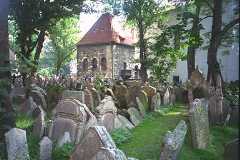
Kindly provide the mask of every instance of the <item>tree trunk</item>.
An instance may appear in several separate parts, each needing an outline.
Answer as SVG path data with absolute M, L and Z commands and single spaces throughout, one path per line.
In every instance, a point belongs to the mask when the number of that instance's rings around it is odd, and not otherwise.
M 5 0 L 3 1 L 1 0 L 0 3 L 0 87 L 0 93 L 1 91 L 0 98 L 0 149 L 1 151 L 5 151 L 4 142 L 5 137 L 4 134 L 10 129 L 15 126 L 14 115 L 13 109 L 11 103 L 9 95 L 11 88 L 11 75 L 10 68 L 9 53 L 8 32 L 8 22 L 9 4 L 9 0 Z M 0 155 L 1 156 L 6 156 L 6 154 L 4 155 Z
M 187 55 L 187 59 L 188 75 L 188 79 L 190 79 L 192 73 L 195 69 L 195 53 L 198 46 L 198 44 L 196 45 L 197 44 L 193 44 L 188 47 Z M 191 30 L 190 37 L 200 37 L 200 30 L 199 26 L 200 20 L 199 21 L 200 10 L 200 6 L 198 5 L 196 5 L 196 11 L 195 16 L 193 20 L 192 28 Z
M 212 27 L 211 38 L 210 42 L 210 46 L 208 50 L 208 57 L 207 61 L 208 65 L 208 72 L 207 79 L 208 81 L 212 80 L 213 86 L 216 87 L 217 81 L 217 76 L 222 74 L 221 73 L 219 64 L 217 60 L 217 54 L 218 48 L 220 44 L 221 39 L 221 35 L 222 17 L 222 0 L 214 0 L 213 16 Z
M 208 57 L 207 61 L 208 65 L 208 72 L 207 79 L 212 88 L 213 88 L 210 94 L 209 107 L 209 117 L 211 124 L 218 124 L 222 122 L 222 118 L 223 112 L 222 103 L 223 99 L 222 90 L 221 80 L 218 79 L 221 75 L 220 67 L 218 62 L 217 59 L 217 53 L 221 40 L 221 36 L 222 16 L 222 0 L 214 0 L 213 5 L 214 3 L 213 11 L 213 15 L 212 30 L 211 35 L 210 46 L 208 50 Z
M 144 30 L 143 25 L 141 20 L 138 25 L 139 31 L 139 38 L 140 54 L 140 65 L 141 63 L 140 71 L 140 75 L 143 82 L 147 81 L 148 76 L 147 73 L 146 58 L 146 46 L 144 38 Z

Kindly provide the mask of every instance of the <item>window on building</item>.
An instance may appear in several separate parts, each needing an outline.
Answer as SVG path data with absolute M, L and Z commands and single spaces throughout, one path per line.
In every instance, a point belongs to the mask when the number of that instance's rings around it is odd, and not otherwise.
M 94 58 L 92 60 L 92 69 L 93 71 L 97 70 L 97 60 L 98 59 Z
M 82 65 L 83 71 L 87 71 L 88 69 L 88 60 L 89 59 L 85 58 L 82 63 Z
M 102 58 L 101 59 L 101 70 L 106 71 L 107 69 L 107 61 L 105 57 L 104 57 Z
M 178 85 L 180 83 L 179 78 L 179 76 L 173 76 L 173 81 L 174 85 Z

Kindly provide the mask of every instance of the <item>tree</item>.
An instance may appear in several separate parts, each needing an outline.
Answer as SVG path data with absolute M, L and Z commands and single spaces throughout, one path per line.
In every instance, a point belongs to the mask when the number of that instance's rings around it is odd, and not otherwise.
M 49 29 L 49 37 L 50 41 L 47 43 L 47 47 L 45 47 L 45 54 L 46 58 L 50 59 L 51 62 L 48 65 L 56 75 L 59 75 L 60 71 L 60 70 L 64 65 L 72 60 L 76 54 L 74 56 L 75 50 L 75 45 L 79 39 L 78 32 L 79 30 L 77 26 L 78 20 L 78 18 L 72 17 L 70 18 L 66 18 L 62 19 Z M 41 64 L 44 65 L 46 64 Z
M 140 75 L 143 81 L 146 81 L 148 77 L 147 72 L 147 44 L 146 33 L 149 28 L 160 19 L 160 14 L 159 16 L 160 11 L 158 6 L 154 0 L 147 0 L 149 1 L 143 0 L 126 0 L 124 1 L 124 5 L 123 7 L 124 13 L 127 17 L 127 21 L 137 27 L 139 34 L 139 38 L 140 58 L 141 67 L 140 70 Z
M 211 81 L 216 88 L 217 83 L 217 79 L 219 75 L 221 75 L 220 67 L 218 62 L 217 60 L 217 56 L 218 48 L 220 45 L 222 41 L 224 36 L 228 31 L 230 29 L 235 25 L 239 23 L 239 16 L 233 20 L 231 21 L 223 27 L 222 14 L 222 10 L 223 0 L 213 0 L 213 6 L 210 5 L 212 9 L 213 13 L 212 28 L 210 41 L 210 45 L 208 49 L 208 55 L 207 59 L 208 67 L 208 72 L 207 77 L 208 81 Z
M 8 33 L 8 23 L 9 5 L 9 1 L 7 0 L 3 0 L 5 1 L 0 1 L 0 149 L 1 151 L 5 150 L 4 143 L 4 133 L 6 132 L 15 125 L 13 110 L 10 99 L 9 95 L 11 87 L 11 83 L 10 85 L 11 80 L 10 65 L 9 58 L 9 54 Z M 2 151 L 0 154 L 0 159 L 2 155 L 1 156 Z
M 14 1 L 16 0 L 11 0 L 11 16 L 13 20 L 15 20 L 19 30 L 17 38 L 17 43 L 19 44 L 20 50 L 16 51 L 18 56 L 22 61 L 23 64 L 27 64 L 26 67 L 21 70 L 24 80 L 27 75 L 27 69 L 31 68 L 31 77 L 36 72 L 38 64 L 41 51 L 43 47 L 43 43 L 45 39 L 45 36 L 50 27 L 56 24 L 60 19 L 65 17 L 69 17 L 73 15 L 78 15 L 82 11 L 90 11 L 83 4 L 84 0 L 57 0 L 53 1 L 49 0 L 22 0 Z

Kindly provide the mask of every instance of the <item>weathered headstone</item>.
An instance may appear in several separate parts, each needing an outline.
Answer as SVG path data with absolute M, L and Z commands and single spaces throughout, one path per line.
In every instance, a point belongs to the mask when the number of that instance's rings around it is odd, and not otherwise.
M 84 91 L 84 101 L 86 105 L 90 110 L 91 111 L 93 112 L 94 108 L 93 103 L 93 97 L 91 92 L 89 92 L 91 91 L 86 88 Z
M 155 94 L 156 96 L 156 88 L 153 87 L 148 84 L 150 83 L 146 83 L 142 88 L 147 95 L 148 99 L 148 106 L 151 108 L 149 108 L 152 112 L 153 110 L 153 106 L 151 106 L 152 104 L 152 98 Z
M 143 105 L 145 109 L 145 111 L 149 111 L 150 108 L 148 107 L 150 107 L 148 101 L 148 97 L 146 92 L 142 90 L 140 90 L 138 97 L 141 102 Z M 138 102 L 137 105 L 138 107 Z
M 36 90 L 31 90 L 30 95 L 33 99 L 35 103 L 39 106 L 39 105 L 43 107 L 43 109 L 47 109 L 47 103 L 44 96 L 41 92 L 42 91 Z
M 142 103 L 138 97 L 136 97 L 136 101 L 138 105 L 138 107 L 140 111 L 141 116 L 144 117 L 146 113 L 145 107 Z
M 27 160 L 31 159 L 29 157 L 28 148 L 27 144 L 26 131 L 21 129 L 16 128 L 12 128 L 11 130 L 6 133 L 5 134 L 6 145 L 7 147 L 8 160 Z
M 195 99 L 192 104 L 193 105 L 190 110 L 190 117 L 191 131 L 193 146 L 194 148 L 203 149 L 207 148 L 209 140 L 209 130 L 208 111 L 208 104 L 207 100 L 203 99 Z
M 111 149 L 112 148 L 101 148 L 98 152 L 91 160 L 128 160 L 124 153 L 120 150 L 115 148 Z
M 161 105 L 161 97 L 159 91 L 157 94 L 152 97 L 152 103 L 153 109 L 154 111 L 158 109 Z
M 101 98 L 99 93 L 95 88 L 91 88 L 91 91 L 93 99 L 93 109 L 94 107 L 93 112 L 95 112 L 96 107 L 100 104 Z
M 118 114 L 116 119 L 115 120 L 114 129 L 118 129 L 121 128 L 126 129 L 124 128 L 129 129 L 135 128 L 134 127 L 134 126 L 128 119 L 123 116 L 119 114 Z
M 130 107 L 128 110 L 128 114 L 129 112 L 131 122 L 136 126 L 142 121 L 142 118 L 139 112 L 136 108 Z
M 110 132 L 114 129 L 114 125 L 115 121 L 114 123 L 117 113 L 117 108 L 116 108 L 112 97 L 110 96 L 104 96 L 106 97 L 102 100 L 100 104 L 96 109 L 97 118 L 100 125 L 104 125 L 109 132 Z
M 84 97 L 84 92 L 82 91 L 76 91 L 70 90 L 66 90 L 64 91 L 63 91 L 62 95 L 62 99 L 76 99 L 80 101 L 80 102 L 85 104 Z
M 59 139 L 58 143 L 58 147 L 62 147 L 63 145 L 67 143 L 71 143 L 72 141 L 71 140 L 70 133 L 68 132 L 64 132 L 64 135 Z
M 127 109 L 129 107 L 128 104 L 128 96 L 129 92 L 128 94 L 128 89 L 125 85 L 121 84 L 117 84 L 113 86 L 113 90 L 115 97 L 119 103 L 119 105 L 121 109 L 123 108 Z
M 116 147 L 115 143 L 114 142 L 104 126 L 96 126 L 89 128 L 89 129 L 87 133 L 80 143 L 77 145 L 74 151 L 71 156 L 71 160 L 90 160 L 103 148 L 111 149 L 115 149 Z
M 43 137 L 43 138 L 40 142 L 40 160 L 51 160 L 52 158 L 52 147 L 53 143 L 52 142 L 48 137 Z
M 46 126 L 45 121 L 45 114 L 43 110 L 41 110 L 39 115 L 38 115 L 37 119 L 34 120 L 33 127 L 33 135 L 35 135 L 35 136 L 40 138 L 44 135 L 44 131 Z
M 55 110 L 53 123 L 50 128 L 49 133 L 49 137 L 50 137 L 54 140 L 58 140 L 63 136 L 65 132 L 69 132 L 70 133 L 71 141 L 74 143 L 78 143 L 84 134 L 87 129 L 91 126 L 96 124 L 97 122 L 96 118 L 95 117 L 90 111 L 88 107 L 84 104 L 80 103 L 78 100 L 74 99 L 67 99 L 60 101 Z
M 165 136 L 162 147 L 162 150 L 160 156 L 160 160 L 177 160 L 178 156 L 179 153 L 184 142 L 185 137 L 187 130 L 187 126 L 185 122 L 186 121 L 181 120 L 176 127 L 173 132 L 168 131 L 168 132 Z
M 167 88 L 164 94 L 163 103 L 165 105 L 171 104 L 170 103 L 170 93 L 168 88 Z

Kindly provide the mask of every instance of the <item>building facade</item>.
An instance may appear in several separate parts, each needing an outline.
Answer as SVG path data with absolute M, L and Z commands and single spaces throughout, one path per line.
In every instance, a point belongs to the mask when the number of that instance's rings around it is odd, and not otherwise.
M 116 31 L 112 22 L 113 17 L 110 13 L 106 13 L 101 16 L 91 28 L 77 44 L 77 51 L 78 77 L 94 77 L 98 74 L 104 78 L 119 79 L 121 70 L 126 69 L 132 70 L 135 67 L 131 65 L 133 64 L 134 56 L 135 51 L 134 42 L 131 36 L 128 37 Z

